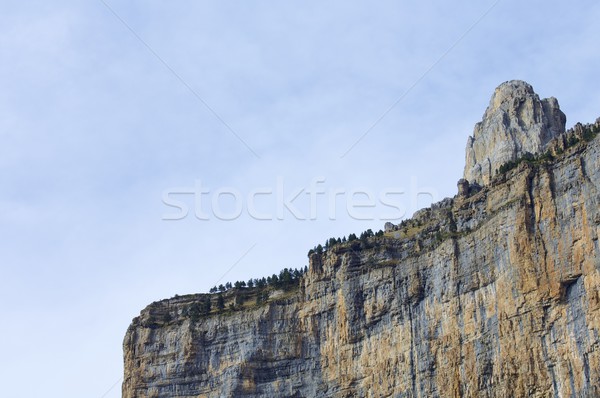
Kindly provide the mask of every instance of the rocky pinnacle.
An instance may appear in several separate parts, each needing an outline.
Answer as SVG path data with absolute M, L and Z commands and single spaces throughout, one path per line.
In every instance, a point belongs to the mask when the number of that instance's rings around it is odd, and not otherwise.
M 538 95 L 534 92 L 533 87 L 524 81 L 514 80 L 503 83 L 497 87 L 485 112 L 482 121 L 475 125 L 473 136 L 468 138 L 466 149 L 466 163 L 464 171 L 464 178 L 470 182 L 484 185 L 488 184 L 499 168 L 507 162 L 516 160 L 527 153 L 536 154 L 544 152 L 548 143 L 557 136 L 565 132 L 566 117 L 560 109 L 558 102 L 555 98 L 540 99 Z

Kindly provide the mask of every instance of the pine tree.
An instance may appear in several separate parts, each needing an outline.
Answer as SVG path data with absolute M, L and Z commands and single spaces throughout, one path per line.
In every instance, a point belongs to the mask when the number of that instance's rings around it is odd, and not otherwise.
M 221 311 L 223 310 L 225 306 L 225 302 L 224 298 L 222 294 L 219 294 L 217 300 L 217 309 Z
M 290 285 L 291 285 L 292 280 L 292 276 L 287 268 L 286 268 L 280 272 L 279 281 L 280 283 L 284 288 L 289 286 Z
M 245 297 L 244 294 L 237 294 L 235 298 L 235 302 L 237 306 L 241 306 L 243 305 L 245 301 Z
M 277 287 L 279 284 L 279 279 L 277 275 L 275 274 L 274 273 L 271 277 L 271 285 Z
M 269 295 L 268 291 L 262 291 L 258 293 L 256 297 L 256 304 L 260 304 L 265 302 L 268 300 L 269 296 Z
M 187 313 L 190 318 L 191 322 L 194 323 L 198 322 L 200 320 L 201 316 L 206 315 L 203 311 L 204 311 L 204 302 L 199 303 L 195 302 L 188 307 Z
M 210 313 L 211 309 L 211 302 L 210 298 L 206 297 L 202 302 L 200 308 L 200 315 L 207 315 Z

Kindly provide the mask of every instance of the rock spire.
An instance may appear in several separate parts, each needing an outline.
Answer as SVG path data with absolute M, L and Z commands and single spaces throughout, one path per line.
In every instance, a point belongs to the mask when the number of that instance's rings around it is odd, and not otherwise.
M 545 152 L 548 143 L 557 136 L 565 132 L 566 115 L 560 110 L 558 102 L 555 98 L 540 99 L 529 84 L 523 81 L 513 80 L 504 83 L 497 87 L 485 112 L 482 121 L 475 125 L 473 136 L 468 139 L 466 149 L 466 163 L 463 177 L 471 183 L 488 184 L 499 168 L 507 162 L 516 160 L 528 152 L 532 154 Z

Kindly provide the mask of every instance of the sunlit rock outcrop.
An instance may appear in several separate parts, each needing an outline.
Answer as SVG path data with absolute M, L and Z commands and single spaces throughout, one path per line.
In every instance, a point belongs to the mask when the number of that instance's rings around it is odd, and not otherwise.
M 566 117 L 559 107 L 558 101 L 554 98 L 540 99 L 529 84 L 522 81 L 514 80 L 502 84 L 497 88 L 483 117 L 482 121 L 475 125 L 473 136 L 468 139 L 466 150 L 466 163 L 463 177 L 471 183 L 488 184 L 493 176 L 503 164 L 517 159 L 528 153 L 535 155 L 546 151 L 548 143 L 553 139 L 565 132 Z

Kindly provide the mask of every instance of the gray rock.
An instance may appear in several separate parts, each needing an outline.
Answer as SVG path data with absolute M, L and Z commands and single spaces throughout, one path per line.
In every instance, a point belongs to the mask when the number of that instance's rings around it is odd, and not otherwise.
M 468 181 L 465 179 L 460 179 L 457 184 L 458 188 L 458 195 L 463 197 L 469 195 L 469 181 Z
M 395 226 L 394 224 L 390 222 L 386 222 L 384 225 L 384 231 L 386 232 L 390 232 L 395 230 Z
M 516 160 L 527 153 L 535 154 L 544 152 L 551 140 L 565 132 L 566 117 L 559 107 L 558 101 L 554 98 L 542 99 L 535 93 L 531 85 L 523 81 L 513 80 L 502 84 L 497 88 L 483 117 L 482 121 L 475 126 L 473 136 L 469 137 L 466 148 L 466 163 L 464 173 L 464 178 L 471 182 L 475 182 L 484 185 L 488 184 L 499 168 L 507 162 Z

